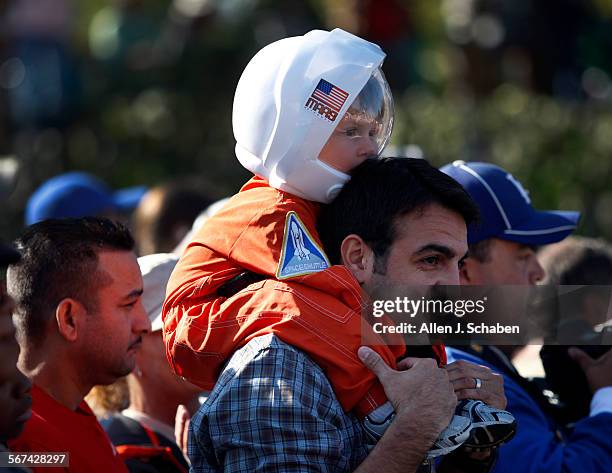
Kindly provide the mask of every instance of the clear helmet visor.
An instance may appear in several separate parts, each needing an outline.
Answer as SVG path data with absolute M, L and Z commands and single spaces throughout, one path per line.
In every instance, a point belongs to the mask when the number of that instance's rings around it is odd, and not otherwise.
M 344 182 L 348 181 L 350 171 L 366 159 L 375 156 L 379 156 L 389 141 L 393 125 L 393 100 L 388 84 L 381 70 L 377 69 L 368 80 L 340 120 L 318 156 L 317 162 L 331 174 L 337 174 L 337 178 Z
M 351 131 L 352 138 L 357 139 L 369 138 L 373 143 L 376 155 L 380 155 L 388 143 L 392 132 L 394 116 L 393 98 L 387 81 L 382 71 L 379 67 L 372 75 L 353 102 L 342 119 L 338 127 L 339 131 L 348 122 L 354 125 Z

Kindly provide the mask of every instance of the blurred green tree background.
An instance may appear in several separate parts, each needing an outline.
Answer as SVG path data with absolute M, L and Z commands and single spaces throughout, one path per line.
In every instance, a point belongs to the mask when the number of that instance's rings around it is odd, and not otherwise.
M 249 175 L 234 158 L 231 119 L 233 92 L 243 67 L 258 49 L 275 40 L 312 29 L 341 27 L 380 44 L 388 55 L 384 68 L 395 96 L 396 124 L 388 154 L 424 156 L 438 166 L 458 159 L 491 161 L 505 167 L 524 183 L 536 207 L 578 209 L 584 212 L 579 234 L 612 237 L 612 2 L 608 0 L 513 0 L 306 0 L 17 0 L 0 3 L 3 24 L 0 45 L 0 176 L 3 188 L 0 238 L 13 238 L 22 230 L 24 205 L 33 190 L 51 176 L 70 170 L 89 170 L 117 188 L 137 184 L 155 185 L 180 176 L 197 176 L 202 187 L 215 198 L 234 193 Z

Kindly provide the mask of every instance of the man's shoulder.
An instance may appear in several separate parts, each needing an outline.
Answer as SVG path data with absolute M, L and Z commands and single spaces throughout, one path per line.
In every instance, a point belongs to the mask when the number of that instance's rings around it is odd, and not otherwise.
M 228 368 L 234 365 L 246 363 L 262 357 L 269 357 L 273 358 L 285 356 L 292 358 L 301 358 L 306 362 L 310 363 L 316 366 L 308 356 L 300 350 L 289 344 L 284 342 L 274 334 L 267 334 L 252 339 L 245 345 L 235 352 L 226 366 Z
M 126 472 L 123 462 L 118 456 L 112 445 L 106 437 L 99 434 L 103 432 L 101 426 L 99 431 L 93 429 L 93 422 L 88 422 L 86 426 L 75 426 L 74 421 L 68 420 L 71 425 L 59 425 L 37 415 L 33 415 L 26 425 L 24 430 L 20 436 L 9 442 L 9 448 L 15 452 L 69 452 L 71 468 L 77 471 L 83 471 L 100 472 L 105 471 Z
M 18 437 L 9 443 L 9 447 L 13 450 L 22 451 L 34 451 L 36 446 L 40 451 L 61 451 L 65 450 L 66 444 L 66 436 L 62 434 L 66 427 L 72 423 L 72 416 L 68 409 L 63 406 L 53 398 L 42 388 L 34 384 L 31 391 L 32 397 L 32 416 L 26 423 L 22 432 Z
M 99 435 L 103 430 L 95 416 L 85 401 L 81 403 L 76 411 L 71 411 L 53 399 L 38 387 L 35 393 L 33 389 L 32 417 L 26 422 L 23 432 L 15 439 L 9 442 L 9 449 L 20 451 L 66 451 L 81 448 L 85 449 L 91 446 L 90 442 L 94 439 L 99 440 Z M 108 451 L 112 453 L 112 448 Z
M 323 405 L 334 411 L 342 411 L 330 383 L 322 369 L 302 351 L 284 342 L 273 333 L 251 339 L 247 344 L 235 352 L 224 368 L 206 403 L 212 409 L 228 403 L 234 406 L 242 405 L 246 403 L 252 408 L 284 405 L 293 408 L 298 404 L 303 408 L 318 411 Z M 275 392 L 273 399 L 267 397 L 269 392 Z
M 35 386 L 33 390 L 33 397 L 32 416 L 26 424 L 24 430 L 19 437 L 9 442 L 9 447 L 12 451 L 21 452 L 29 451 L 42 452 L 69 452 L 71 468 L 75 471 L 83 471 L 100 472 L 105 471 L 126 472 L 126 469 L 93 413 L 84 400 L 75 411 L 71 411 L 53 399 L 39 388 Z
M 317 378 L 321 377 L 326 379 L 322 369 L 303 352 L 291 345 L 284 342 L 273 333 L 251 339 L 247 344 L 235 352 L 224 368 L 217 384 L 224 384 L 235 378 L 247 375 L 251 377 L 259 370 L 268 377 L 284 377 L 293 378 L 307 373 Z

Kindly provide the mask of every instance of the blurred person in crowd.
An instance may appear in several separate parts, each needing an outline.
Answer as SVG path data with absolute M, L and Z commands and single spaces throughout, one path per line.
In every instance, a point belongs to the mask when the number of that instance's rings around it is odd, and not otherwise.
M 146 191 L 146 187 L 138 186 L 114 191 L 98 178 L 85 172 L 71 172 L 51 178 L 44 183 L 32 194 L 26 205 L 25 218 L 25 224 L 30 225 L 47 219 L 70 218 L 77 218 L 91 216 L 97 216 L 123 220 L 135 209 Z
M 467 348 L 449 350 L 449 359 L 465 360 L 484 365 L 503 375 L 508 408 L 517 418 L 519 428 L 514 439 L 499 449 L 499 458 L 494 470 L 498 473 L 513 472 L 608 472 L 612 461 L 612 397 L 608 386 L 612 386 L 612 355 L 595 360 L 584 354 L 576 354 L 594 394 L 590 414 L 577 422 L 571 431 L 564 430 L 555 421 L 546 398 L 531 384 L 518 373 L 512 364 L 511 357 L 518 347 L 508 346 L 474 346 Z M 561 241 L 576 228 L 580 213 L 567 211 L 539 211 L 533 208 L 528 193 L 517 179 L 500 167 L 486 163 L 457 161 L 441 169 L 462 185 L 479 206 L 481 218 L 479 223 L 468 228 L 469 255 L 461 270 L 461 283 L 471 285 L 533 285 L 545 278 L 545 272 L 536 255 L 536 247 Z M 489 381 L 481 378 L 475 385 L 486 386 Z
M 194 219 L 191 229 L 189 231 L 177 245 L 172 252 L 180 256 L 182 254 L 197 232 L 211 216 L 215 214 L 226 205 L 230 198 L 226 197 L 212 203 Z
M 185 405 L 190 412 L 195 412 L 199 406 L 198 395 L 202 390 L 173 373 L 166 359 L 162 336 L 161 308 L 164 299 L 167 282 L 178 258 L 175 254 L 153 254 L 138 258 L 143 278 L 144 290 L 142 297 L 143 304 L 152 324 L 151 332 L 143 336 L 142 346 L 136 357 L 136 368 L 127 378 L 129 406 L 119 414 L 112 415 L 102 420 L 102 425 L 132 473 L 141 472 L 187 472 L 188 465 L 182 452 L 175 442 L 175 428 L 174 424 L 178 406 Z
M 199 214 L 211 204 L 212 200 L 194 186 L 189 186 L 180 182 L 176 182 L 150 189 L 141 200 L 133 215 L 134 234 L 139 254 L 144 255 L 172 252 L 189 232 Z
M 593 358 L 599 358 L 610 350 L 610 333 L 607 324 L 611 299 L 612 273 L 612 246 L 603 240 L 581 237 L 571 237 L 559 243 L 545 247 L 538 255 L 547 275 L 542 283 L 553 286 L 565 286 L 555 301 L 554 338 L 549 341 L 555 345 L 545 344 L 540 353 L 546 375 L 547 387 L 559 396 L 559 420 L 565 424 L 577 421 L 589 415 L 593 394 L 599 388 L 588 380 L 582 368 L 583 361 L 587 369 L 589 365 L 588 358 L 579 351 L 574 351 L 575 360 L 568 354 L 568 344 L 576 346 Z M 612 393 L 612 387 L 605 388 Z
M 231 357 L 207 401 L 193 418 L 190 442 L 190 457 L 195 471 L 252 471 L 258 467 L 274 471 L 315 466 L 322 471 L 416 471 L 439 434 L 450 419 L 457 395 L 448 397 L 449 389 L 460 391 L 466 386 L 463 378 L 450 383 L 448 371 L 438 367 L 433 359 L 408 358 L 400 363 L 401 372 L 389 367 L 381 356 L 369 348 L 360 348 L 361 359 L 380 379 L 395 411 L 389 418 L 375 447 L 370 451 L 365 425 L 354 412 L 346 413 L 330 384 L 328 374 L 303 351 L 273 334 L 263 332 L 253 337 Z M 476 213 L 474 205 L 460 186 L 425 161 L 387 158 L 367 160 L 354 169 L 350 180 L 331 204 L 322 208 L 317 229 L 336 272 L 351 274 L 365 293 L 346 291 L 345 298 L 360 315 L 364 297 L 382 287 L 394 284 L 459 284 L 459 263 L 467 251 L 466 224 Z M 490 450 L 477 459 L 461 448 L 442 462 L 441 471 L 487 471 L 492 457 Z M 491 383 L 477 394 L 489 397 L 499 409 L 505 406 L 501 381 L 498 385 Z M 328 308 L 330 295 L 314 296 L 306 283 L 297 295 Z M 280 305 L 276 312 L 282 315 L 287 292 L 280 286 L 274 300 Z M 327 336 L 304 323 L 303 337 Z M 473 367 L 480 377 L 494 377 L 487 368 Z M 363 340 L 366 345 L 394 341 L 381 338 Z M 339 279 L 327 278 L 327 284 L 341 284 Z M 268 310 L 266 316 L 276 315 Z
M 569 297 L 564 299 L 563 307 L 558 307 L 555 338 L 560 344 L 565 339 L 575 340 L 579 339 L 579 334 L 583 332 L 585 344 L 601 336 L 601 332 L 595 331 L 598 327 L 606 325 L 609 305 L 609 288 L 604 286 L 612 285 L 612 246 L 604 240 L 582 237 L 571 237 L 559 243 L 545 247 L 539 252 L 538 257 L 546 273 L 543 284 L 560 286 L 585 286 L 585 297 Z
M 86 401 L 99 420 L 102 420 L 107 417 L 123 410 L 127 408 L 129 404 L 129 395 L 127 383 L 127 377 L 123 377 L 111 384 L 107 385 L 95 385 L 85 397 Z
M 21 372 L 17 367 L 19 352 L 19 346 L 15 337 L 15 328 L 11 317 L 14 307 L 13 299 L 7 294 L 4 275 L 7 266 L 19 262 L 20 254 L 11 247 L 0 243 L 0 407 L 0 453 L 7 451 L 6 442 L 10 439 L 17 437 L 22 431 L 25 424 L 31 415 L 32 400 L 30 395 L 31 383 Z M 16 468 L 7 471 L 23 471 Z
M 23 259 L 9 267 L 7 275 L 7 289 L 16 302 L 14 317 L 20 347 L 19 368 L 32 382 L 32 416 L 21 435 L 8 443 L 15 452 L 68 452 L 70 472 L 128 472 L 84 398 L 93 385 L 111 383 L 133 370 L 143 337 L 151 327 L 141 302 L 143 283 L 135 254 L 133 238 L 125 227 L 107 219 L 90 217 L 81 219 L 46 220 L 30 226 L 16 242 Z

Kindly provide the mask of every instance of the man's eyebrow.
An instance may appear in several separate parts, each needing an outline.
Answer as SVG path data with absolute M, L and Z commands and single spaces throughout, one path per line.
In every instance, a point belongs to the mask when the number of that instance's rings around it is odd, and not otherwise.
M 141 288 L 139 289 L 135 289 L 125 296 L 124 299 L 130 299 L 134 298 L 139 297 L 143 294 L 143 289 Z
M 446 246 L 433 243 L 425 245 L 418 249 L 414 254 L 417 255 L 433 251 L 443 254 L 446 258 L 452 258 L 455 256 L 455 252 L 450 248 Z

